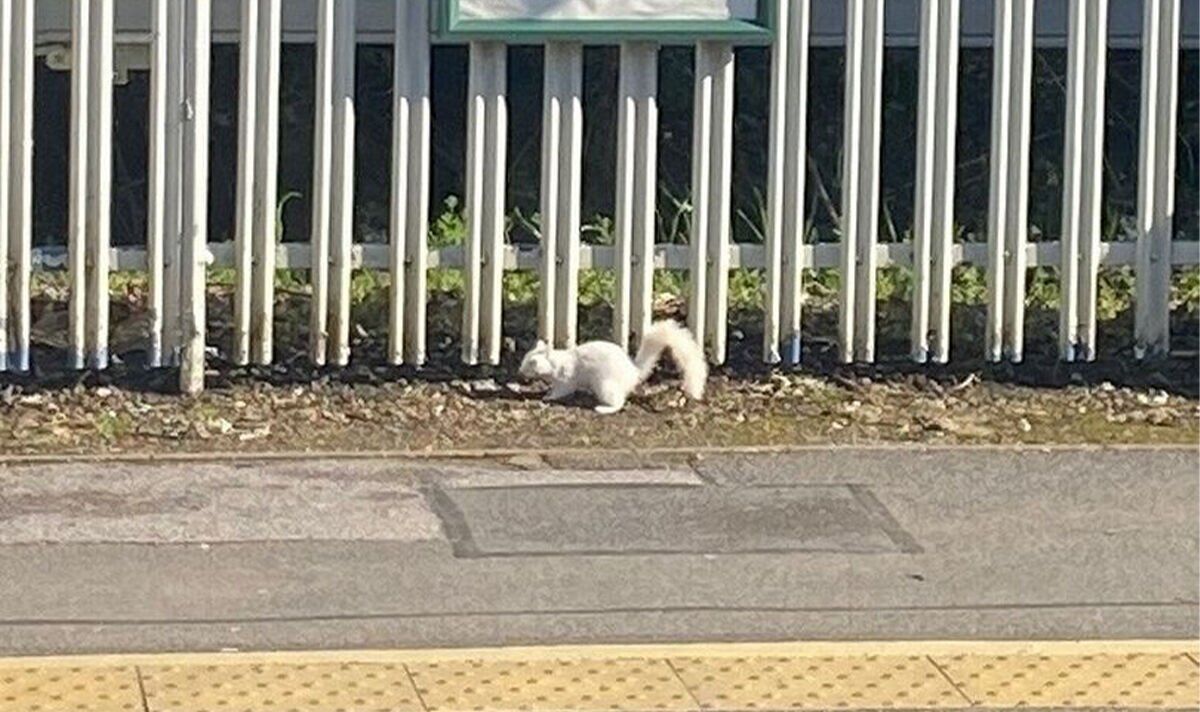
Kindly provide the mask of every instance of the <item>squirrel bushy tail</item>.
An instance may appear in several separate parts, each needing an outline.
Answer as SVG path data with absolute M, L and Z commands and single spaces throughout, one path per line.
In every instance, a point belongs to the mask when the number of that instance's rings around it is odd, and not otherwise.
M 649 377 L 660 358 L 663 350 L 669 350 L 674 361 L 682 374 L 683 390 L 691 398 L 697 400 L 702 398 L 708 371 L 705 355 L 689 331 L 675 321 L 667 320 L 653 323 L 645 333 L 634 361 L 642 381 Z

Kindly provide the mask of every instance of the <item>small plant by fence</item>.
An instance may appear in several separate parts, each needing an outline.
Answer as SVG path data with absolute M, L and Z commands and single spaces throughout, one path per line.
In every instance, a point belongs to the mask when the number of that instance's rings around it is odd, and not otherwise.
M 0 251 L 10 260 L 1 285 L 0 369 L 30 369 L 30 283 L 34 267 L 64 266 L 68 276 L 68 365 L 104 369 L 109 362 L 109 272 L 140 270 L 147 274 L 150 366 L 179 365 L 182 391 L 203 389 L 206 346 L 205 292 L 212 266 L 233 268 L 231 361 L 267 365 L 275 356 L 276 271 L 305 269 L 311 294 L 309 358 L 316 364 L 346 365 L 350 361 L 352 273 L 363 268 L 389 273 L 387 359 L 416 366 L 426 361 L 429 270 L 447 267 L 462 272 L 461 360 L 498 364 L 502 351 L 503 278 L 507 270 L 538 272 L 538 334 L 561 346 L 577 341 L 581 271 L 597 269 L 615 276 L 611 338 L 628 347 L 651 323 L 656 270 L 686 271 L 687 321 L 715 364 L 728 354 L 731 271 L 747 268 L 763 273 L 762 359 L 769 363 L 799 363 L 805 270 L 837 271 L 837 348 L 841 362 L 875 361 L 879 273 L 891 265 L 912 270 L 910 356 L 917 362 L 945 363 L 951 355 L 951 275 L 957 264 L 979 265 L 986 276 L 986 339 L 978 347 L 992 362 L 1024 358 L 1027 276 L 1031 267 L 1055 267 L 1059 276 L 1059 356 L 1068 361 L 1096 358 L 1100 267 L 1127 266 L 1135 271 L 1135 353 L 1140 359 L 1168 353 L 1171 269 L 1200 264 L 1200 242 L 1173 240 L 1176 120 L 1183 21 L 1180 0 L 1068 2 L 1065 19 L 1067 54 L 1061 240 L 1030 241 L 1027 220 L 1035 15 L 1034 0 L 993 3 L 989 37 L 993 61 L 987 241 L 957 241 L 954 227 L 955 137 L 962 17 L 960 0 L 910 2 L 916 29 L 919 79 L 912 240 L 879 241 L 884 23 L 884 0 L 761 0 L 758 12 L 766 29 L 673 36 L 673 28 L 545 37 L 542 97 L 512 96 L 507 81 L 508 46 L 503 32 L 462 31 L 469 48 L 463 245 L 430 248 L 429 229 L 432 44 L 445 41 L 449 21 L 430 0 L 313 0 L 311 21 L 316 49 L 311 234 L 308 243 L 279 242 L 280 62 L 286 4 L 279 0 L 242 0 L 236 5 L 239 58 L 237 167 L 233 243 L 210 242 L 208 226 L 212 12 L 234 10 L 234 3 L 150 0 L 146 248 L 111 247 L 112 89 L 119 0 L 15 0 L 0 7 L 0 115 L 0 215 Z M 32 249 L 33 95 L 41 9 L 70 6 L 71 109 L 68 246 L 65 252 Z M 355 60 L 363 18 L 382 9 L 394 18 L 393 132 L 388 243 L 354 242 Z M 1141 77 L 1136 242 L 1103 241 L 1100 220 L 1109 14 L 1124 16 L 1140 4 Z M 807 127 L 816 107 L 808 100 L 809 57 L 832 4 L 841 23 L 845 79 L 838 242 L 806 242 Z M 688 244 L 657 243 L 660 44 L 684 41 L 695 43 L 691 192 Z M 584 173 L 583 48 L 586 41 L 619 44 L 615 201 L 611 245 L 581 241 L 581 184 Z M 761 245 L 733 241 L 734 46 L 747 42 L 770 45 L 767 175 Z M 528 246 L 507 243 L 505 199 L 509 103 L 540 99 L 542 111 L 539 242 Z

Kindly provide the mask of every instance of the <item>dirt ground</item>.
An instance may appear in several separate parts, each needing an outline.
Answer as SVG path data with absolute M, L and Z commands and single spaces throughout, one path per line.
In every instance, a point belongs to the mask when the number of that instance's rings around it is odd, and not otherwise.
M 1019 366 L 987 364 L 969 355 L 980 350 L 967 325 L 951 366 L 915 366 L 904 357 L 906 326 L 881 331 L 882 364 L 850 367 L 837 365 L 832 342 L 810 339 L 803 368 L 795 371 L 768 369 L 760 363 L 761 334 L 753 331 L 759 317 L 733 318 L 729 365 L 714 370 L 704 402 L 686 402 L 667 366 L 616 416 L 597 416 L 584 398 L 564 405 L 541 403 L 542 387 L 517 380 L 516 367 L 526 343 L 507 338 L 501 367 L 466 367 L 459 364 L 453 303 L 431 306 L 429 365 L 419 370 L 381 365 L 384 340 L 366 320 L 356 320 L 353 364 L 344 370 L 309 367 L 304 354 L 307 303 L 279 305 L 276 338 L 279 361 L 275 366 L 236 368 L 224 360 L 220 344 L 229 343 L 223 295 L 212 296 L 209 344 L 214 344 L 206 393 L 189 399 L 174 394 L 176 372 L 142 368 L 136 313 L 113 301 L 113 342 L 120 361 L 103 373 L 78 373 L 60 369 L 62 328 L 44 315 L 36 332 L 35 373 L 24 376 L 0 374 L 0 454 L 181 453 L 215 451 L 436 451 L 483 449 L 614 448 L 882 443 L 1193 444 L 1200 442 L 1200 371 L 1194 351 L 1157 363 L 1138 363 L 1122 351 L 1106 351 L 1096 364 L 1067 365 L 1054 359 L 1052 342 L 1031 342 L 1026 363 Z M 609 319 L 602 313 L 580 318 L 584 336 L 600 336 Z M 810 310 L 805 325 L 817 334 L 833 332 L 830 315 Z M 533 315 L 506 310 L 506 333 L 520 334 Z M 900 317 L 881 312 L 881 324 Z
M 295 368 L 227 369 L 210 372 L 210 390 L 196 398 L 182 398 L 169 392 L 175 374 L 113 371 L 101 375 L 71 375 L 75 382 L 9 383 L 0 388 L 0 454 L 127 453 L 408 450 L 419 451 L 575 447 L 624 449 L 658 447 L 892 443 L 995 443 L 1196 444 L 1200 438 L 1200 405 L 1194 395 L 1140 382 L 1134 385 L 1064 373 L 1061 385 L 1022 384 L 1019 373 L 1005 369 L 944 372 L 930 376 L 905 368 L 835 369 L 823 372 L 715 372 L 704 402 L 687 402 L 668 373 L 647 384 L 620 415 L 602 417 L 593 413 L 584 398 L 562 406 L 541 403 L 541 387 L 516 381 L 510 369 L 430 369 L 426 372 L 359 365 L 344 372 L 309 372 Z

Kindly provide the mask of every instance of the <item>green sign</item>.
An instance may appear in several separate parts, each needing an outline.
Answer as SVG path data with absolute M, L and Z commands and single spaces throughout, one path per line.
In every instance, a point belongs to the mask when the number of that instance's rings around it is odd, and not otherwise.
M 772 8 L 775 0 L 434 0 L 438 6 L 436 35 L 443 40 L 499 40 L 518 43 L 551 40 L 577 41 L 594 44 L 644 39 L 661 43 L 689 43 L 699 40 L 723 40 L 746 44 L 762 44 L 770 41 Z

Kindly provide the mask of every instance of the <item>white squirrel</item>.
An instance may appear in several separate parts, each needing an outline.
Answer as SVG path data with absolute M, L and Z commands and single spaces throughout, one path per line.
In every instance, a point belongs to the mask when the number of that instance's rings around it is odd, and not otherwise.
M 605 341 L 592 341 L 567 349 L 553 349 L 542 340 L 524 357 L 520 368 L 522 377 L 549 381 L 551 388 L 544 398 L 547 402 L 560 400 L 580 391 L 590 392 L 600 402 L 594 409 L 599 414 L 612 414 L 621 410 L 631 392 L 649 377 L 665 349 L 670 350 L 672 357 L 682 374 L 684 392 L 693 399 L 701 400 L 707 377 L 707 365 L 703 352 L 688 330 L 674 321 L 654 322 L 645 334 L 635 358 L 631 359 L 619 345 Z

